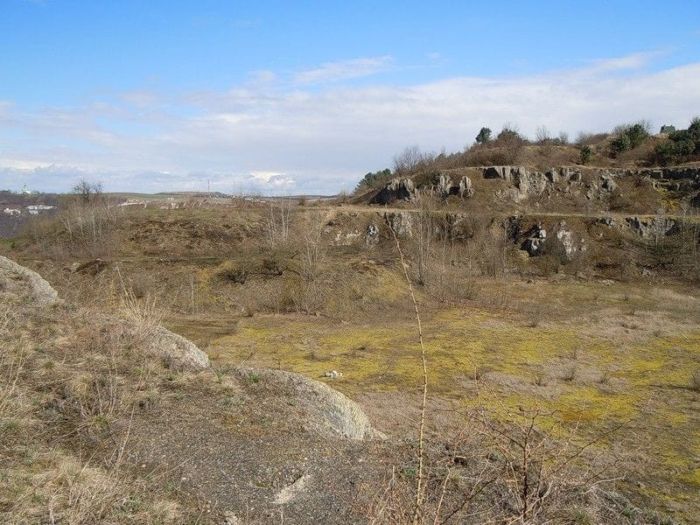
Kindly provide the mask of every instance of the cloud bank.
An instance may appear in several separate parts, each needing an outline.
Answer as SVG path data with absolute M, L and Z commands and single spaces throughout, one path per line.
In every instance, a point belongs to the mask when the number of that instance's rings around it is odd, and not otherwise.
M 580 68 L 523 76 L 492 78 L 461 76 L 410 85 L 372 83 L 371 76 L 395 65 L 391 57 L 376 57 L 324 64 L 308 70 L 285 74 L 263 71 L 251 73 L 249 81 L 225 91 L 172 94 L 142 90 L 91 100 L 78 107 L 21 108 L 9 100 L 0 100 L 0 188 L 20 189 L 24 184 L 46 191 L 67 191 L 79 177 L 101 180 L 110 191 L 205 190 L 270 193 L 330 193 L 352 188 L 365 172 L 390 166 L 392 156 L 408 145 L 418 144 L 425 151 L 458 150 L 470 143 L 482 125 L 497 129 L 505 123 L 516 123 L 522 132 L 532 136 L 541 124 L 554 132 L 601 131 L 621 123 L 644 118 L 659 126 L 666 123 L 684 127 L 700 108 L 700 62 L 653 70 L 654 54 L 637 54 L 593 62 Z M 363 77 L 361 86 L 349 81 Z

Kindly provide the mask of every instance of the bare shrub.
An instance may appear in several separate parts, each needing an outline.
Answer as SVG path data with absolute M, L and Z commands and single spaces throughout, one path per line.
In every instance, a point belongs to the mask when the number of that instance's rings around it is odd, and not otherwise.
M 291 201 L 287 199 L 282 199 L 278 202 L 270 203 L 269 208 L 269 213 L 265 223 L 266 237 L 271 248 L 286 244 L 289 238 L 291 207 Z
M 38 247 L 49 256 L 59 259 L 79 257 L 105 257 L 112 253 L 117 246 L 116 227 L 123 211 L 119 208 L 110 206 L 106 199 L 96 197 L 92 193 L 87 200 L 82 197 L 65 201 L 56 214 L 50 217 L 36 217 L 26 225 L 26 231 Z
M 582 440 L 575 433 L 556 439 L 539 428 L 552 414 L 534 410 L 508 414 L 504 421 L 490 417 L 481 410 L 468 414 L 466 428 L 445 438 L 443 433 L 437 433 L 429 443 L 426 464 L 427 475 L 422 509 L 417 521 L 411 513 L 411 491 L 415 474 L 414 463 L 409 462 L 401 468 L 393 468 L 381 491 L 370 500 L 367 511 L 371 523 L 394 524 L 423 523 L 569 523 L 572 508 L 597 517 L 599 522 L 615 522 L 622 509 L 605 501 L 601 486 L 614 480 L 607 477 L 608 472 L 619 472 L 618 459 L 604 461 L 594 453 L 592 445 L 606 438 L 620 427 L 588 440 Z
M 404 176 L 412 173 L 420 167 L 431 163 L 435 156 L 421 152 L 419 147 L 415 145 L 406 148 L 400 153 L 395 156 L 393 160 L 394 166 L 393 173 L 398 176 Z
M 82 178 L 73 188 L 73 192 L 85 205 L 102 199 L 102 183 L 92 183 Z
M 536 142 L 541 145 L 551 141 L 552 137 L 549 131 L 546 126 L 539 126 L 536 131 Z
M 8 329 L 13 321 L 13 310 L 9 304 L 5 303 L 0 304 L 0 337 L 3 337 L 7 335 Z

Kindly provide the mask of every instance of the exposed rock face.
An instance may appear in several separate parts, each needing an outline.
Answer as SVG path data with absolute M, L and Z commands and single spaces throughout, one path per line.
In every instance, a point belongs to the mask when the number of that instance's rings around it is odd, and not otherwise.
M 561 221 L 558 226 L 556 234 L 556 243 L 560 249 L 560 253 L 567 260 L 573 260 L 578 253 L 586 251 L 586 246 L 583 241 L 583 238 L 578 244 L 572 231 L 568 229 L 565 221 Z
M 671 191 L 683 192 L 691 195 L 700 189 L 700 168 L 691 167 L 677 168 L 659 168 L 630 170 L 602 168 L 587 168 L 582 171 L 574 167 L 552 168 L 544 172 L 529 169 L 523 166 L 490 166 L 483 169 L 483 178 L 488 179 L 501 179 L 507 182 L 511 187 L 498 190 L 497 195 L 502 198 L 508 198 L 518 203 L 530 197 L 547 196 L 552 195 L 554 191 L 575 194 L 580 191 L 588 200 L 606 199 L 619 190 L 619 179 L 625 177 L 634 177 L 649 181 L 654 188 L 664 188 Z M 699 205 L 700 196 L 693 200 L 691 196 L 690 201 L 692 206 Z
M 435 189 L 437 193 L 441 198 L 445 199 L 451 195 L 455 195 L 461 198 L 471 198 L 474 194 L 474 190 L 472 182 L 470 178 L 466 176 L 462 176 L 456 184 L 448 174 L 441 174 Z
M 544 244 L 547 238 L 547 233 L 540 223 L 530 229 L 526 234 L 526 238 L 522 245 L 522 249 L 528 252 L 529 256 L 534 256 L 541 255 L 544 250 Z
M 398 178 L 391 181 L 371 198 L 370 204 L 380 204 L 384 205 L 389 204 L 398 200 L 407 201 L 412 201 L 416 199 L 417 195 L 415 186 L 411 178 Z
M 524 250 L 531 256 L 536 256 L 543 255 L 545 251 L 557 254 L 561 259 L 571 261 L 579 253 L 586 251 L 586 246 L 582 238 L 578 243 L 575 235 L 568 227 L 565 221 L 560 221 L 555 228 L 554 236 L 548 236 L 547 231 L 541 223 L 534 226 L 525 233 L 526 238 L 520 247 Z
M 365 240 L 366 245 L 373 245 L 379 243 L 379 227 L 374 224 L 369 224 L 366 231 Z
M 45 306 L 53 304 L 58 301 L 58 294 L 45 279 L 35 272 L 14 262 L 6 257 L 0 256 L 0 271 L 16 276 L 27 283 L 29 290 L 36 305 L 41 306 Z
M 500 178 L 510 182 L 512 177 L 510 176 L 511 170 L 511 166 L 491 166 L 484 169 L 483 176 L 487 179 L 496 179 Z
M 511 177 L 513 182 L 518 191 L 516 198 L 516 200 L 521 200 L 533 195 L 539 195 L 543 193 L 547 187 L 547 179 L 545 175 L 539 172 L 531 172 L 525 168 L 522 167 L 512 168 Z
M 149 342 L 148 350 L 152 353 L 168 359 L 178 368 L 193 370 L 202 370 L 208 368 L 210 364 L 208 356 L 193 343 L 187 339 L 170 331 L 163 327 L 158 327 Z
M 459 187 L 459 196 L 462 198 L 470 198 L 474 196 L 475 191 L 473 187 L 473 184 L 470 178 L 464 175 L 460 180 Z
M 413 217 L 411 213 L 405 212 L 392 212 L 383 214 L 385 219 L 398 237 L 412 237 L 413 233 L 412 225 L 413 221 Z
M 511 183 L 513 187 L 500 196 L 508 197 L 518 202 L 523 200 L 528 197 L 542 194 L 555 179 L 559 181 L 559 174 L 552 169 L 546 174 L 535 171 L 531 171 L 522 166 L 493 166 L 485 169 L 483 173 L 484 178 L 489 179 L 499 178 Z
M 655 217 L 643 219 L 638 217 L 627 217 L 626 222 L 630 229 L 645 239 L 651 239 L 656 237 L 660 237 L 673 234 L 677 228 L 677 224 L 675 220 L 663 217 Z
M 239 374 L 248 377 L 255 375 L 259 381 L 276 389 L 280 388 L 284 394 L 294 401 L 294 406 L 301 408 L 305 413 L 311 427 L 319 433 L 332 437 L 342 437 L 354 440 L 360 440 L 376 438 L 383 439 L 384 435 L 373 429 L 364 411 L 354 402 L 341 393 L 321 382 L 312 380 L 298 374 L 280 370 L 258 369 L 240 369 Z
M 618 186 L 614 179 L 612 174 L 607 173 L 601 175 L 601 188 L 608 192 L 612 192 L 616 190 Z

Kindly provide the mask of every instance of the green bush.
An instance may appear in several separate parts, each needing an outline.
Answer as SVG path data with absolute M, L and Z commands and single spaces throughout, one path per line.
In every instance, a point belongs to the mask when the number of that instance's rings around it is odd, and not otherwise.
M 610 146 L 613 153 L 618 154 L 635 148 L 641 145 L 650 135 L 648 130 L 649 126 L 644 121 L 629 125 L 619 126 L 616 130 L 617 137 L 613 139 Z
M 585 145 L 580 148 L 580 164 L 586 165 L 587 164 L 591 161 L 593 154 L 593 152 L 590 146 L 586 145 Z
M 392 177 L 392 173 L 390 169 L 385 169 L 380 171 L 367 173 L 363 178 L 358 184 L 355 191 L 360 192 L 366 190 L 371 189 L 383 183 L 387 182 Z
M 686 161 L 692 154 L 700 154 L 700 118 L 694 118 L 687 130 L 678 130 L 670 133 L 667 140 L 657 145 L 654 151 L 655 160 L 662 165 L 674 164 Z
M 491 139 L 492 132 L 490 128 L 486 127 L 482 127 L 478 135 L 476 136 L 475 141 L 480 144 L 484 144 L 488 143 Z

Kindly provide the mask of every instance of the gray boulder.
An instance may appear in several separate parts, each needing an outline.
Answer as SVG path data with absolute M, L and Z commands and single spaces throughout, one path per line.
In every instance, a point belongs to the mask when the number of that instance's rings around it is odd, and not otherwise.
M 281 392 L 293 405 L 303 411 L 310 427 L 321 434 L 330 437 L 341 437 L 352 440 L 383 439 L 384 435 L 372 428 L 370 421 L 359 405 L 342 394 L 324 383 L 310 379 L 302 375 L 281 370 L 261 369 L 247 369 L 243 368 L 238 370 L 239 374 L 245 377 L 255 376 L 257 382 Z
M 0 256 L 0 272 L 18 277 L 26 283 L 34 302 L 38 306 L 45 306 L 55 304 L 58 300 L 58 293 L 52 288 L 50 284 L 37 273 L 5 257 Z
M 167 360 L 177 368 L 192 370 L 202 370 L 207 368 L 211 365 L 208 356 L 193 343 L 187 339 L 163 327 L 157 327 L 152 335 L 149 339 L 147 346 L 148 351 Z

